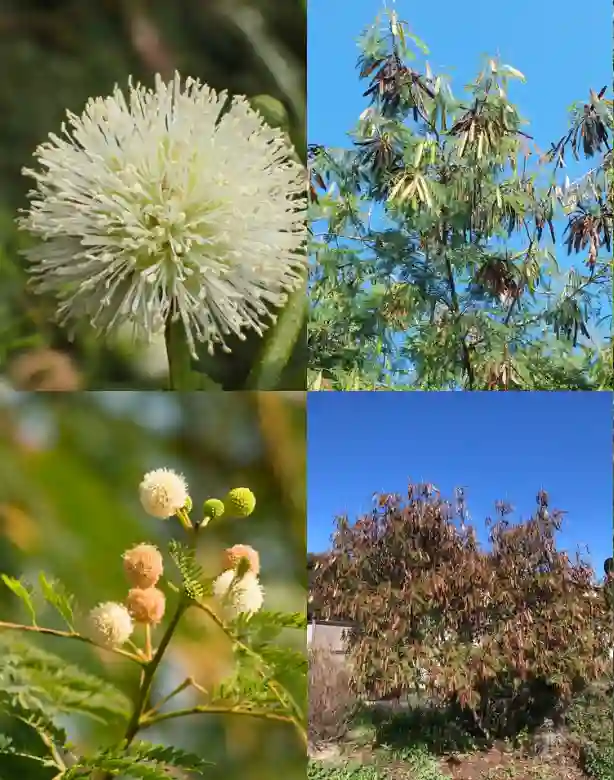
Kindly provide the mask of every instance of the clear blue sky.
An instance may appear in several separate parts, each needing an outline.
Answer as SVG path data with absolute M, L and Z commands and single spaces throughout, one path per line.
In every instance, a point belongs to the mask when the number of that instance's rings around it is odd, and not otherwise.
M 454 487 L 465 487 L 469 511 L 480 542 L 486 541 L 484 518 L 493 516 L 495 500 L 507 500 L 516 508 L 511 520 L 527 519 L 534 513 L 536 492 L 542 487 L 550 494 L 550 507 L 567 510 L 557 546 L 574 553 L 578 545 L 587 545 L 598 577 L 603 575 L 603 560 L 612 553 L 612 395 L 607 393 L 514 393 L 324 392 L 308 394 L 308 549 L 313 552 L 327 550 L 335 516 L 346 513 L 353 519 L 372 508 L 374 492 L 405 492 L 409 479 L 434 483 L 445 497 L 453 498 Z
M 388 8 L 395 7 L 400 19 L 408 21 L 412 31 L 428 45 L 430 53 L 427 58 L 434 72 L 450 75 L 454 94 L 460 98 L 463 85 L 474 80 L 482 64 L 484 54 L 495 55 L 525 74 L 526 83 L 510 82 L 510 97 L 530 124 L 524 128 L 544 151 L 568 130 L 568 109 L 571 104 L 588 98 L 589 87 L 597 91 L 608 84 L 607 96 L 612 97 L 612 30 L 611 7 L 607 2 L 590 2 L 590 13 L 582 13 L 582 7 L 567 0 L 516 0 L 510 3 L 496 3 L 491 0 L 413 2 L 406 0 L 388 1 Z M 385 0 L 308 0 L 308 141 L 334 147 L 349 147 L 347 132 L 355 127 L 360 114 L 368 104 L 368 98 L 362 97 L 368 82 L 359 80 L 355 65 L 359 51 L 356 39 L 386 6 Z M 575 163 L 569 154 L 567 174 L 572 182 L 595 164 L 595 160 Z M 563 271 L 572 265 L 584 270 L 584 255 L 567 259 L 564 247 L 556 256 Z M 560 221 L 557 225 L 558 245 L 565 223 Z

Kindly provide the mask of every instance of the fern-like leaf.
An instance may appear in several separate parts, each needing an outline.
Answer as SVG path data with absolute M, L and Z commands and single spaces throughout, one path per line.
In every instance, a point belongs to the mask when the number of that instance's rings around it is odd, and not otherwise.
M 32 589 L 19 579 L 14 578 L 2 573 L 1 578 L 4 583 L 22 602 L 26 608 L 31 618 L 32 625 L 36 626 L 36 613 L 32 596 Z
M 40 571 L 39 576 L 39 583 L 45 601 L 59 613 L 63 620 L 70 630 L 74 630 L 73 623 L 74 620 L 73 609 L 74 596 L 68 593 L 62 584 L 57 581 L 50 582 L 46 577 L 44 573 Z
M 64 780 L 72 780 L 88 777 L 96 770 L 116 775 L 120 773 L 129 777 L 145 780 L 166 780 L 170 777 L 169 770 L 180 769 L 198 773 L 202 775 L 202 771 L 210 764 L 198 756 L 176 748 L 142 742 L 134 744 L 127 749 L 121 750 L 106 750 L 82 759 L 65 773 Z
M 210 588 L 205 583 L 205 576 L 200 564 L 196 561 L 194 552 L 187 547 L 172 539 L 169 545 L 169 553 L 181 576 L 183 589 L 188 596 L 194 600 L 199 600 L 210 594 Z
M 294 629 L 306 631 L 307 622 L 305 613 L 283 613 L 263 610 L 248 616 L 241 614 L 234 622 L 234 627 L 239 634 L 244 633 L 249 636 L 252 646 L 269 643 L 278 638 L 285 629 Z
M 45 651 L 32 643 L 15 638 L 12 633 L 0 634 L 0 652 L 2 659 L 0 670 L 0 699 L 8 709 L 16 702 L 27 709 L 46 712 L 52 717 L 63 714 L 80 714 L 105 722 L 111 719 L 126 718 L 130 711 L 131 704 L 128 698 L 116 688 L 100 678 L 85 672 L 75 665 L 67 663 L 63 658 Z
M 22 703 L 19 699 L 11 701 L 8 707 L 4 693 L 0 693 L 0 712 L 4 711 L 12 717 L 27 725 L 38 737 L 37 744 L 29 749 L 35 752 L 28 752 L 25 748 L 18 749 L 13 743 L 12 738 L 5 735 L 0 735 L 0 755 L 24 759 L 36 762 L 47 767 L 62 768 L 57 759 L 58 754 L 68 750 L 66 731 L 54 723 L 48 713 L 41 708 L 33 707 L 31 702 Z M 42 747 L 44 755 L 38 753 Z

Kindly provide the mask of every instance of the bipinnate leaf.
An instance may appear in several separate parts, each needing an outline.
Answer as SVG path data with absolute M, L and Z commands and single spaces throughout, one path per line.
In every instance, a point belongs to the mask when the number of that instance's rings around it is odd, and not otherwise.
M 166 780 L 170 777 L 169 770 L 180 769 L 196 773 L 202 777 L 203 772 L 210 763 L 196 755 L 177 748 L 138 742 L 126 749 L 108 750 L 101 751 L 91 756 L 82 758 L 78 763 L 72 766 L 64 776 L 64 780 L 90 777 L 90 773 L 97 770 L 144 780 Z
M 26 608 L 32 620 L 32 625 L 36 625 L 36 614 L 33 602 L 31 589 L 18 579 L 2 573 L 1 578 L 4 583 L 22 602 Z

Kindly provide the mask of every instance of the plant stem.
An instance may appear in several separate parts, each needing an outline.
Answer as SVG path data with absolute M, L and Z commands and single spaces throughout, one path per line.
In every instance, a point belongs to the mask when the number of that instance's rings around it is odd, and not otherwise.
M 191 386 L 191 357 L 185 341 L 185 335 L 181 321 L 172 321 L 172 310 L 168 315 L 165 327 L 165 340 L 169 372 L 169 390 L 174 391 L 195 389 Z
M 217 706 L 213 705 L 195 705 L 195 706 L 164 713 L 155 714 L 150 717 L 145 717 L 140 720 L 140 728 L 147 728 L 164 721 L 194 714 L 217 714 L 240 715 L 283 722 L 295 725 L 295 720 L 290 716 L 280 714 L 265 710 L 252 710 L 239 707 L 229 707 L 221 705 Z
M 445 252 L 445 261 L 451 296 L 452 309 L 455 314 L 458 322 L 460 318 L 460 309 L 458 296 L 455 283 L 454 273 L 448 252 Z M 464 334 L 461 340 L 461 346 L 464 366 L 468 379 L 468 390 L 474 390 L 475 378 L 469 349 Z M 444 224 L 442 232 L 442 243 L 445 249 L 447 243 L 447 226 Z
M 0 629 L 24 631 L 65 638 L 74 639 L 115 654 L 128 659 L 141 665 L 145 662 L 135 654 L 129 652 L 121 649 L 100 644 L 89 638 L 73 631 L 65 631 L 42 627 L 19 624 L 8 622 L 0 621 Z
M 168 314 L 165 326 L 165 340 L 169 372 L 169 391 L 190 391 L 206 389 L 211 390 L 219 390 L 218 386 L 208 377 L 203 373 L 194 371 L 192 365 L 192 357 L 186 339 L 183 323 L 179 320 L 173 322 L 172 313 Z
M 148 662 L 152 660 L 152 654 L 151 631 L 151 627 L 148 622 L 145 626 L 145 646 L 144 650 L 145 656 Z
M 198 601 L 192 600 L 190 604 L 204 611 L 229 638 L 235 646 L 258 662 L 260 666 L 266 668 L 266 663 L 262 657 L 248 646 L 238 640 L 229 630 L 224 623 L 214 611 L 207 605 Z M 282 706 L 287 707 L 289 703 L 297 718 L 292 720 L 303 733 L 305 731 L 300 724 L 300 720 L 303 716 L 303 712 L 297 703 L 288 691 L 282 686 L 282 691 L 275 680 L 273 679 L 261 668 L 260 673 L 263 679 L 265 679 L 270 689 L 274 694 Z
M 155 715 L 160 709 L 165 704 L 184 690 L 192 685 L 195 685 L 192 679 L 188 677 L 174 689 L 160 700 L 156 705 L 143 714 L 141 722 L 142 723 L 146 720 L 148 720 L 150 715 Z
M 188 605 L 183 594 L 177 606 L 175 613 L 167 628 L 153 657 L 146 666 L 131 719 L 126 729 L 125 740 L 126 747 L 130 745 L 139 728 L 141 717 L 149 696 L 155 674 L 177 626 Z

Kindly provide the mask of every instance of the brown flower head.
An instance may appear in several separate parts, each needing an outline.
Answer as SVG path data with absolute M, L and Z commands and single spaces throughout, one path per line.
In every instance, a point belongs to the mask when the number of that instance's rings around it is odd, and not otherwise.
M 223 569 L 237 569 L 242 560 L 246 560 L 248 565 L 248 569 L 258 576 L 260 569 L 259 553 L 249 545 L 238 544 L 225 550 L 223 558 Z
M 138 588 L 148 588 L 153 587 L 157 583 L 163 572 L 163 560 L 159 551 L 155 546 L 143 543 L 125 552 L 123 556 L 124 568 L 125 574 L 131 586 Z
M 153 587 L 148 588 L 133 588 L 129 592 L 126 599 L 126 606 L 134 621 L 138 623 L 149 624 L 156 624 L 160 622 L 165 612 L 165 597 L 162 591 Z
M 21 353 L 10 362 L 8 369 L 9 378 L 16 390 L 50 391 L 77 391 L 81 389 L 83 382 L 70 356 L 64 353 L 48 349 L 37 349 Z

